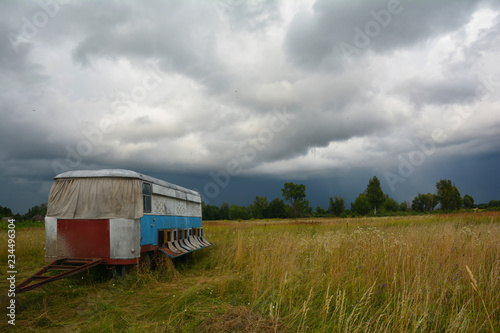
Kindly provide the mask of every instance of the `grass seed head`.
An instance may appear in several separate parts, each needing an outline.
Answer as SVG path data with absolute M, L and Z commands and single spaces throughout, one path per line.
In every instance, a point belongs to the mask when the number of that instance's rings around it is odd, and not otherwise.
M 468 273 L 470 282 L 474 290 L 477 291 L 477 282 L 473 275 L 473 274 L 469 267 L 466 264 L 466 269 Z

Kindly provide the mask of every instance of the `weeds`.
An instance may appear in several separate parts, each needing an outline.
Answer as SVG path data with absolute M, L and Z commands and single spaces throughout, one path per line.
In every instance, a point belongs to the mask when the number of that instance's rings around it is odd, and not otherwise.
M 15 322 L 23 331 L 65 331 L 76 328 L 84 332 L 189 332 L 195 331 L 334 332 L 412 331 L 417 332 L 500 331 L 500 228 L 499 213 L 347 219 L 322 219 L 290 221 L 205 222 L 206 237 L 216 246 L 194 252 L 192 263 L 174 263 L 168 259 L 160 262 L 155 270 L 137 269 L 121 280 L 111 278 L 104 272 L 95 271 L 51 284 L 19 296 L 24 308 Z M 43 230 L 27 228 L 18 231 L 19 243 L 19 280 L 43 266 Z M 6 260 L 6 249 L 1 248 L 0 257 Z M 7 288 L 2 275 L 1 287 Z M 5 233 L 0 239 L 5 245 Z M 0 322 L 0 330 L 7 326 Z

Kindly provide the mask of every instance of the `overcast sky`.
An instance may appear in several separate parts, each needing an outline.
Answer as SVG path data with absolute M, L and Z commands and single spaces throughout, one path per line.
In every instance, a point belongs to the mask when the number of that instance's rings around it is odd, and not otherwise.
M 257 195 L 278 198 L 284 182 L 304 183 L 311 205 L 327 208 L 329 196 L 342 195 L 348 204 L 365 189 L 369 179 L 377 175 L 385 192 L 398 201 L 411 200 L 419 193 L 435 192 L 435 183 L 442 179 L 452 179 L 462 194 L 471 194 L 478 203 L 500 198 L 500 65 L 500 2 L 459 0 L 444 1 L 325 1 L 247 1 L 231 0 L 209 1 L 4 1 L 0 1 L 0 166 L 1 204 L 23 214 L 32 206 L 46 201 L 54 175 L 67 170 L 111 168 L 130 169 L 200 191 L 206 203 L 219 205 L 224 201 L 248 206 Z

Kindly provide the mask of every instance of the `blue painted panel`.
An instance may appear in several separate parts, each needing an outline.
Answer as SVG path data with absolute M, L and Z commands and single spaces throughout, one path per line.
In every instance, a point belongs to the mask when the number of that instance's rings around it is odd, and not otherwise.
M 202 217 L 171 216 L 155 215 L 145 215 L 140 218 L 141 228 L 141 246 L 146 245 L 158 245 L 158 230 L 164 229 L 195 228 L 202 228 Z

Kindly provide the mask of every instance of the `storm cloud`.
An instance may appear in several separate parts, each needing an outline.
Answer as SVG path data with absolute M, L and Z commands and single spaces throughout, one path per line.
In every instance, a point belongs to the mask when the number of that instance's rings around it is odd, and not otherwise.
M 419 192 L 432 192 L 438 179 L 453 177 L 462 194 L 470 194 L 479 202 L 498 199 L 498 189 L 485 184 L 499 184 L 498 167 L 500 148 L 499 88 L 500 10 L 497 1 L 380 1 L 301 1 L 99 1 L 47 0 L 39 2 L 25 1 L 1 1 L 0 6 L 0 114 L 0 182 L 2 186 L 0 204 L 21 212 L 46 200 L 51 180 L 57 173 L 75 169 L 121 168 L 131 169 L 197 189 L 203 194 L 207 183 L 219 184 L 219 192 L 204 197 L 216 205 L 224 201 L 247 204 L 257 195 L 277 196 L 284 181 L 306 182 L 313 206 L 327 204 L 329 196 L 343 195 L 350 203 L 374 174 L 381 179 L 384 191 L 399 201 L 410 200 Z

